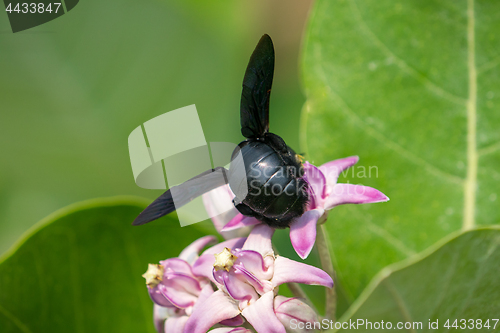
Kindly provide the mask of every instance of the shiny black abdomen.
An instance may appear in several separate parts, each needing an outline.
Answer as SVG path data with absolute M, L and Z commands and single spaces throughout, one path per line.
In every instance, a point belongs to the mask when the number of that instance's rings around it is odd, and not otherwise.
M 305 211 L 308 200 L 307 183 L 302 177 L 303 173 L 302 164 L 293 150 L 287 146 L 280 137 L 271 133 L 267 133 L 266 137 L 259 139 L 250 139 L 242 142 L 233 155 L 233 161 L 229 173 L 229 185 L 236 196 L 234 200 L 235 206 L 243 215 L 255 217 L 273 227 L 278 228 L 287 228 L 292 220 L 302 215 Z M 239 160 L 234 158 L 239 153 L 241 157 Z

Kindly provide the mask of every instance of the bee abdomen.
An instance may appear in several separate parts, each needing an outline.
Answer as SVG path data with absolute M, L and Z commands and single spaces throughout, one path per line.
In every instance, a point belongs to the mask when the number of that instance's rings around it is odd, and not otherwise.
M 230 186 L 236 196 L 235 201 L 236 208 L 244 215 L 255 217 L 273 227 L 280 228 L 288 227 L 291 221 L 304 213 L 308 201 L 307 184 L 304 179 L 300 178 L 302 174 L 300 163 L 294 163 L 264 142 L 256 140 L 242 142 L 240 146 L 243 160 L 235 163 L 235 167 L 245 167 L 245 179 L 230 176 Z

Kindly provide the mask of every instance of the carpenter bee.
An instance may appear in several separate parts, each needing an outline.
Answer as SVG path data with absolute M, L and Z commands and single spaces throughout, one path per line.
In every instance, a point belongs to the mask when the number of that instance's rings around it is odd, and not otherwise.
M 270 36 L 263 35 L 252 54 L 244 76 L 240 111 L 241 133 L 247 139 L 240 143 L 233 153 L 229 170 L 220 167 L 210 170 L 168 190 L 147 207 L 134 221 L 132 225 L 139 225 L 152 221 L 173 211 L 197 197 L 227 183 L 235 195 L 233 202 L 237 210 L 244 215 L 256 218 L 274 228 L 284 228 L 289 226 L 292 220 L 302 215 L 305 211 L 308 200 L 307 182 L 303 178 L 304 173 L 300 154 L 296 154 L 284 141 L 281 137 L 269 131 L 269 105 L 275 62 L 274 48 Z M 217 176 L 217 172 L 222 172 L 224 177 Z M 174 202 L 172 192 L 176 193 Z

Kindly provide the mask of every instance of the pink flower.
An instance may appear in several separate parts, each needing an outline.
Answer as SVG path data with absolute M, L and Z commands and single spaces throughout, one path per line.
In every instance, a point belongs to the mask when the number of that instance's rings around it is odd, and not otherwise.
M 338 178 L 342 171 L 352 166 L 358 162 L 359 158 L 355 156 L 335 160 L 322 165 L 319 168 L 307 162 L 304 163 L 304 178 L 309 183 L 310 202 L 305 213 L 290 224 L 290 237 L 292 245 L 299 256 L 303 259 L 307 258 L 311 251 L 314 245 L 316 237 L 316 224 L 326 222 L 328 211 L 337 206 L 343 204 L 354 204 L 371 203 L 387 201 L 390 199 L 379 191 L 370 187 L 358 185 L 337 183 Z M 226 232 L 240 228 L 255 225 L 263 223 L 252 217 L 248 217 L 238 213 L 220 230 Z M 205 202 L 207 209 L 210 209 L 211 203 L 208 200 Z M 218 192 L 227 197 L 227 193 Z M 229 199 L 235 198 L 233 194 Z
M 333 287 L 333 280 L 328 274 L 318 268 L 291 260 L 280 256 L 275 256 L 271 244 L 271 240 L 274 230 L 266 225 L 262 224 L 255 227 L 241 248 L 235 247 L 224 247 L 221 252 L 217 253 L 221 248 L 220 243 L 217 250 L 209 249 L 197 260 L 193 266 L 194 271 L 212 280 L 220 288 L 194 309 L 185 326 L 185 333 L 204 333 L 216 323 L 242 315 L 254 328 L 258 333 L 285 332 L 285 328 L 275 312 L 275 293 L 281 284 L 290 282 L 303 283 L 313 285 L 321 285 L 331 288 Z
M 232 201 L 235 196 L 227 184 L 201 195 L 202 196 L 202 200 L 207 211 L 216 229 L 225 239 L 229 239 L 237 237 L 243 237 L 248 235 L 251 231 L 251 227 L 244 227 L 237 229 L 223 231 L 224 226 L 235 217 L 239 215 L 242 216 L 234 206 Z M 225 213 L 217 214 L 222 211 Z
M 252 331 L 242 327 L 226 327 L 222 328 L 217 328 L 213 330 L 209 331 L 209 333 L 253 333 Z
M 143 276 L 146 280 L 150 296 L 154 303 L 154 321 L 156 329 L 160 333 L 183 333 L 185 325 L 189 317 L 196 307 L 208 298 L 214 292 L 209 279 L 195 274 L 191 266 L 199 257 L 198 253 L 207 245 L 216 241 L 215 236 L 206 236 L 197 240 L 183 250 L 178 258 L 171 258 L 160 262 L 160 265 L 150 264 L 148 270 Z M 245 239 L 235 239 L 220 244 L 223 246 L 232 246 L 242 244 Z M 244 321 L 240 320 L 236 320 L 228 324 L 239 325 Z
M 316 237 L 316 224 L 326 222 L 328 211 L 336 206 L 344 204 L 356 204 L 384 202 L 390 199 L 381 192 L 371 187 L 359 185 L 336 183 L 341 172 L 346 169 L 357 163 L 360 158 L 354 156 L 325 163 L 318 168 L 307 162 L 304 164 L 305 176 L 304 176 L 310 187 L 311 199 L 308 209 L 304 214 L 290 225 L 290 238 L 293 246 L 299 256 L 304 259 L 308 256 L 314 245 Z
M 179 309 L 175 307 L 164 307 L 154 304 L 154 323 L 156 330 L 160 333 L 166 333 L 175 332 L 182 333 L 188 317 L 186 313 L 183 309 Z

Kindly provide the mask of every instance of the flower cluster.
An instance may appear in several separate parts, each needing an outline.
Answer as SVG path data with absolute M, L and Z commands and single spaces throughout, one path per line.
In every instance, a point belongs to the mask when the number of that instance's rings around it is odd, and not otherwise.
M 161 333 L 203 333 L 216 326 L 211 332 L 231 332 L 235 333 L 252 332 L 243 326 L 246 321 L 258 332 L 283 332 L 291 317 L 305 322 L 316 321 L 316 314 L 310 307 L 299 299 L 277 296 L 278 288 L 281 284 L 292 282 L 333 287 L 333 279 L 327 274 L 318 268 L 275 255 L 270 241 L 275 230 L 265 225 L 260 225 L 255 227 L 247 238 L 237 238 L 225 241 L 206 250 L 198 257 L 201 248 L 215 240 L 212 236 L 206 236 L 196 241 L 181 252 L 178 258 L 172 258 L 162 261 L 157 265 L 150 264 L 148 271 L 144 274 L 151 299 L 154 303 L 154 318 L 156 329 Z
M 226 241 L 213 245 L 217 239 L 212 236 L 203 237 L 195 241 L 180 253 L 179 257 L 167 259 L 157 264 L 151 264 L 144 276 L 150 296 L 154 303 L 154 322 L 158 333 L 247 333 L 251 332 L 266 333 L 307 332 L 303 330 L 291 330 L 290 320 L 304 323 L 318 321 L 317 315 L 313 309 L 301 299 L 278 295 L 280 285 L 287 283 L 299 283 L 333 288 L 333 278 L 319 268 L 285 258 L 274 253 L 271 240 L 275 229 L 253 218 L 244 216 L 235 210 L 213 218 L 214 225 Z M 318 168 L 306 162 L 304 166 L 304 178 L 307 182 L 310 195 L 307 211 L 290 225 L 290 238 L 295 251 L 303 258 L 308 256 L 314 244 L 316 236 L 316 224 L 325 222 L 328 211 L 338 205 L 348 203 L 362 203 L 386 201 L 387 197 L 375 189 L 358 185 L 336 184 L 341 171 L 357 163 L 357 156 L 326 163 Z M 227 185 L 207 193 L 203 198 L 207 211 L 214 210 L 221 200 L 231 200 L 234 196 Z M 213 246 L 202 252 L 209 244 Z

